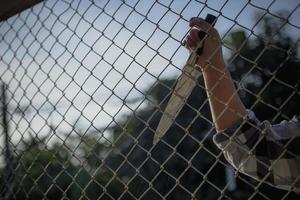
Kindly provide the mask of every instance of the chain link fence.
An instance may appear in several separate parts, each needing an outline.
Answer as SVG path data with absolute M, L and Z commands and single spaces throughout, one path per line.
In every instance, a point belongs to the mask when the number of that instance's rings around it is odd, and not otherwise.
M 182 42 L 189 30 L 189 19 L 196 16 L 205 17 L 208 12 L 218 17 L 216 27 L 222 38 L 224 56 L 242 100 L 246 107 L 253 110 L 260 119 L 276 123 L 300 114 L 300 100 L 299 87 L 300 73 L 299 54 L 300 4 L 297 0 L 287 2 L 278 0 L 262 1 L 241 1 L 227 0 L 217 1 L 177 0 L 102 0 L 90 1 L 47 0 L 40 3 L 0 23 L 0 80 L 2 85 L 1 108 L 1 198 L 8 199 L 99 199 L 103 200 L 198 199 L 299 199 L 298 195 L 292 190 L 280 190 L 242 174 L 231 167 L 213 142 L 214 128 L 202 77 L 170 129 L 160 142 L 153 146 L 153 136 L 168 100 L 189 53 L 183 46 Z

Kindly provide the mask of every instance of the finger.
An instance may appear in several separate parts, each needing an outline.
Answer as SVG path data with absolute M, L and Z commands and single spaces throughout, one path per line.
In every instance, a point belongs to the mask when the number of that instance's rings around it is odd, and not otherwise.
M 182 45 L 190 51 L 192 51 L 191 47 L 190 46 L 191 42 L 189 40 L 189 43 L 187 39 L 185 39 L 182 44 Z
M 190 31 L 189 34 L 192 39 L 198 43 L 202 40 L 200 39 L 203 39 L 203 37 L 200 37 L 200 33 L 204 31 L 201 31 L 197 28 L 193 27 Z
M 191 18 L 189 22 L 189 26 L 191 27 L 195 26 L 195 24 L 199 23 L 203 23 L 201 22 L 206 20 L 203 19 L 198 17 L 194 17 L 192 18 Z
M 197 18 L 195 17 L 191 19 L 189 25 L 191 27 L 197 27 L 197 28 L 206 32 L 210 30 L 213 27 L 210 24 L 203 19 L 201 18 Z
M 195 51 L 198 45 L 198 42 L 192 39 L 190 35 L 188 35 L 186 41 L 186 45 L 189 50 L 194 51 Z

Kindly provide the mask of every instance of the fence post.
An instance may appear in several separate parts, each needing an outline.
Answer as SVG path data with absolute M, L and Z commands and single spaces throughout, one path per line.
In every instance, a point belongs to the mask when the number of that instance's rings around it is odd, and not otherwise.
M 5 167 L 3 172 L 4 182 L 4 189 L 5 187 L 4 194 L 4 199 L 13 199 L 13 181 L 14 177 L 13 172 L 13 158 L 11 152 L 9 141 L 9 131 L 7 115 L 7 102 L 6 93 L 7 85 L 4 83 L 2 83 L 1 88 L 1 93 L 2 99 L 1 97 L 2 110 L 1 108 L 3 130 L 4 138 L 4 145 L 5 155 L 4 153 L 5 159 Z

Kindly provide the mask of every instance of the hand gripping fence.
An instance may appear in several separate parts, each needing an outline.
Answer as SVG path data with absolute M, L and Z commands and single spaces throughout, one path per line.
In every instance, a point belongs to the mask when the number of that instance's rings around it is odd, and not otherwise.
M 285 173 L 298 170 L 289 167 L 289 158 L 296 157 L 292 162 L 299 163 L 295 141 L 284 134 L 276 136 L 284 139 L 284 143 L 269 139 L 269 130 L 279 130 L 282 123 L 297 130 L 297 118 L 300 114 L 300 95 L 299 91 L 300 69 L 299 55 L 300 3 L 295 0 L 247 1 L 152 0 L 76 0 L 18 1 L 0 2 L 0 79 L 1 88 L 0 123 L 0 199 L 84 199 L 115 200 L 178 200 L 251 199 L 256 200 L 299 199 L 299 177 L 288 183 L 286 188 L 275 187 L 271 181 L 289 178 L 274 174 L 275 170 Z M 252 122 L 248 123 L 261 133 L 256 138 L 238 134 L 246 128 L 238 127 L 222 152 L 213 141 L 216 132 L 212 118 L 207 93 L 200 70 L 195 65 L 195 60 L 205 49 L 190 53 L 182 44 L 190 29 L 188 25 L 191 17 L 206 17 L 207 21 L 218 31 L 221 37 L 224 60 L 243 104 L 260 119 L 260 126 Z M 230 147 L 233 153 L 242 152 L 242 164 L 231 163 L 227 151 Z M 243 173 L 246 169 L 259 169 L 259 174 Z M 212 97 L 222 105 L 228 106 L 228 102 Z M 254 159 L 258 160 L 255 166 L 247 164 Z M 266 154 L 272 156 L 271 160 L 264 159 Z M 238 114 L 236 110 L 230 110 L 234 114 Z M 204 33 L 198 36 L 205 39 Z M 216 81 L 215 88 L 221 85 Z M 295 139 L 299 132 L 295 131 Z

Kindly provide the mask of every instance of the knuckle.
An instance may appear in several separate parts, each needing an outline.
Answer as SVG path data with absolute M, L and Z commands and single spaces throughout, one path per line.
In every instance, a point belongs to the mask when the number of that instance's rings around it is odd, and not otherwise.
M 190 26 L 195 27 L 200 27 L 204 24 L 202 23 L 206 23 L 204 19 L 197 17 L 193 17 L 190 21 Z
M 194 27 L 190 30 L 191 35 L 192 34 L 194 34 L 199 32 L 199 29 L 198 29 Z
M 195 20 L 197 23 L 201 23 L 206 20 L 202 19 L 204 18 L 197 17 L 196 16 Z

